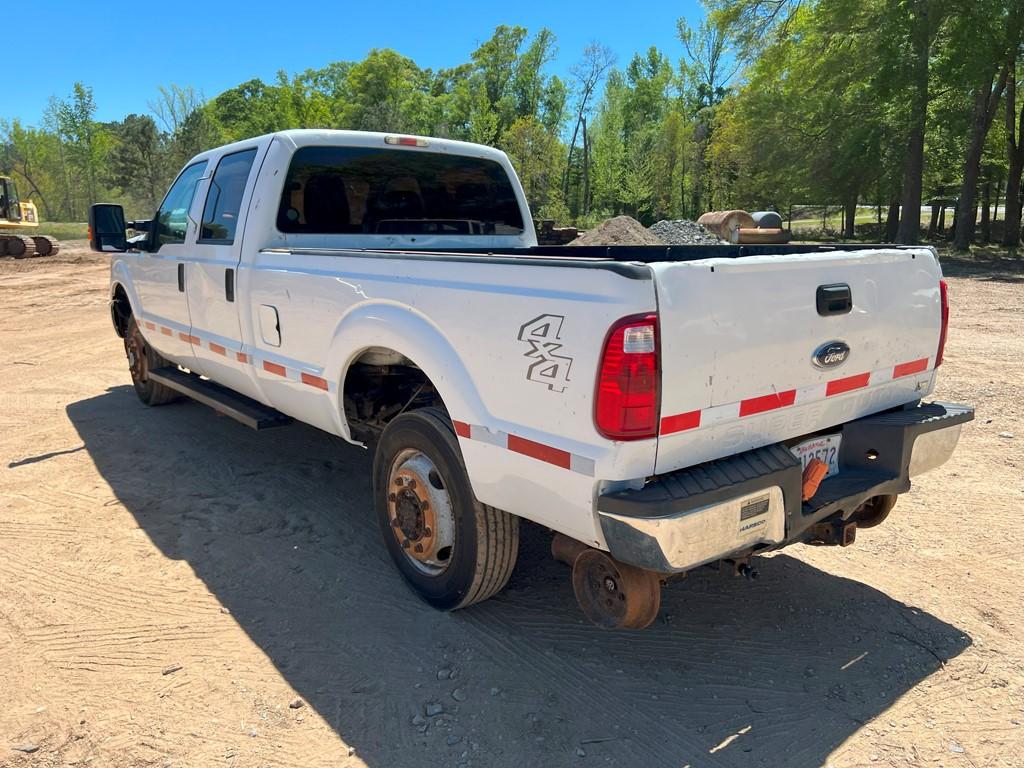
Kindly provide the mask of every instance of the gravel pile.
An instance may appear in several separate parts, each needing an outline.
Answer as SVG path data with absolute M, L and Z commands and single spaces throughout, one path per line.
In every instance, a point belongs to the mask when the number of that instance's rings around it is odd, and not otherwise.
M 725 242 L 701 225 L 693 221 L 682 219 L 680 220 L 661 220 L 650 227 L 649 231 L 664 242 L 674 245 L 684 245 L 721 244 Z
M 665 241 L 648 230 L 638 221 L 628 216 L 617 216 L 603 222 L 594 229 L 586 231 L 576 239 L 569 243 L 570 246 L 614 245 L 666 245 Z

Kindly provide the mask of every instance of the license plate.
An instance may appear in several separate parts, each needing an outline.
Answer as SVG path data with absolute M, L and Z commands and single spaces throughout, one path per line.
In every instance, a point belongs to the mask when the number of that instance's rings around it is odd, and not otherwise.
M 828 466 L 826 477 L 830 477 L 839 473 L 838 456 L 842 435 L 838 434 L 817 437 L 803 442 L 791 448 L 791 450 L 797 458 L 801 460 L 804 470 L 812 459 L 817 458 Z

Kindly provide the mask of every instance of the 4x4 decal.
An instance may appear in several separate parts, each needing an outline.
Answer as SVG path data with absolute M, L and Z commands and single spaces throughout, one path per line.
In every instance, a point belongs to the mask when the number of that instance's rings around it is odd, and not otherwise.
M 533 359 L 527 370 L 527 380 L 545 384 L 552 391 L 560 393 L 564 391 L 569 381 L 569 374 L 573 358 L 555 353 L 564 346 L 559 342 L 564 316 L 546 314 L 537 317 L 521 326 L 518 335 L 518 340 L 527 343 L 530 348 L 523 356 Z

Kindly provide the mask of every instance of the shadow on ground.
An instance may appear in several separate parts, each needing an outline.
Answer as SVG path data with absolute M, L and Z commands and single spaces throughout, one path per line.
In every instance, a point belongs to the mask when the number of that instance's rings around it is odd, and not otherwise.
M 534 526 L 526 527 L 520 561 L 507 591 L 485 604 L 454 614 L 437 614 L 408 592 L 385 555 L 372 514 L 368 489 L 369 455 L 323 433 L 300 425 L 256 434 L 191 402 L 146 410 L 126 385 L 68 407 L 68 413 L 98 469 L 139 524 L 168 557 L 185 560 L 296 690 L 372 768 L 433 765 L 536 766 L 603 764 L 634 766 L 819 766 L 849 736 L 971 643 L 962 631 L 863 584 L 833 576 L 784 555 L 762 561 L 760 581 L 749 583 L 706 570 L 667 586 L 659 620 L 643 633 L 601 631 L 582 622 L 573 598 L 566 568 L 548 558 L 548 535 Z M 441 702 L 446 713 L 430 719 L 425 732 L 412 721 L 431 702 Z M 455 680 L 438 680 L 438 669 L 453 669 Z
M 998 246 L 981 246 L 973 248 L 970 252 L 961 252 L 946 250 L 940 251 L 940 260 L 944 275 L 1010 283 L 1024 283 L 1024 251 L 1012 251 Z

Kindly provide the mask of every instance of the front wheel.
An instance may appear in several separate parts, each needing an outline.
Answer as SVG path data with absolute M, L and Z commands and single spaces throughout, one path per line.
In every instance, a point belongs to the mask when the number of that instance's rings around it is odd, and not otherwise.
M 463 608 L 493 596 L 505 586 L 514 567 L 518 550 L 518 517 L 480 503 L 473 495 L 451 420 L 442 409 L 426 408 L 399 415 L 387 425 L 378 443 L 374 460 L 373 479 L 376 512 L 388 552 L 412 589 L 429 604 L 444 611 Z
M 124 346 L 135 391 L 141 401 L 147 405 L 154 406 L 169 403 L 181 397 L 176 391 L 149 378 L 149 371 L 171 364 L 148 344 L 133 315 L 124 337 Z

